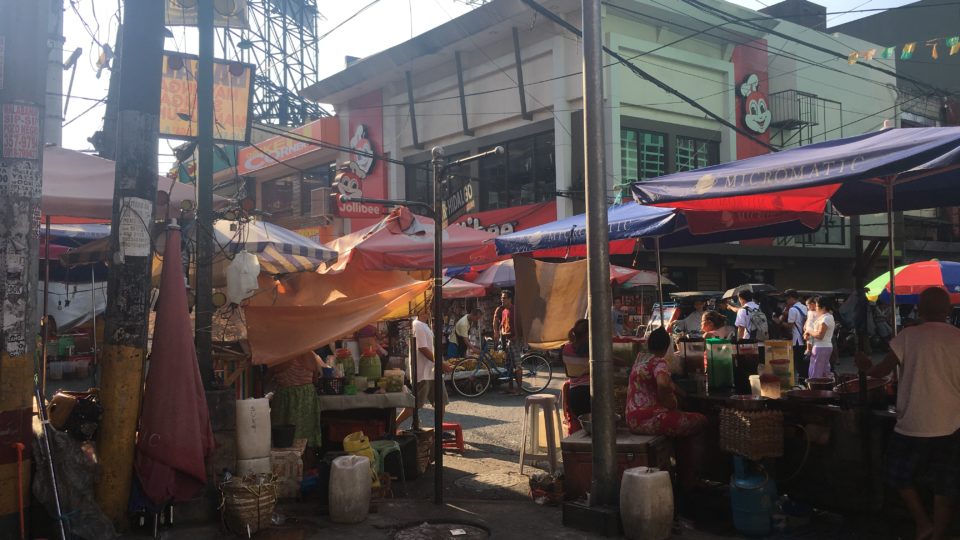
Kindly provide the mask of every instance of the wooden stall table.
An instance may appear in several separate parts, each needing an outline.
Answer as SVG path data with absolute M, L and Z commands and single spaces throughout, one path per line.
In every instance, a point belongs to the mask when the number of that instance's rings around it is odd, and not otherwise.
M 319 395 L 318 400 L 321 411 L 321 421 L 325 450 L 335 449 L 326 447 L 331 444 L 335 446 L 341 445 L 344 437 L 351 432 L 361 430 L 372 440 L 393 437 L 396 431 L 396 409 L 414 407 L 414 396 L 405 386 L 402 391 L 379 394 L 360 393 L 353 395 Z
M 618 429 L 616 436 L 616 445 L 618 473 L 622 478 L 623 471 L 629 468 L 647 466 L 669 471 L 672 446 L 668 437 L 660 436 L 636 435 L 625 429 Z M 592 437 L 582 430 L 561 439 L 561 447 L 565 478 L 564 482 L 565 498 L 571 500 L 581 497 L 590 490 L 592 471 Z

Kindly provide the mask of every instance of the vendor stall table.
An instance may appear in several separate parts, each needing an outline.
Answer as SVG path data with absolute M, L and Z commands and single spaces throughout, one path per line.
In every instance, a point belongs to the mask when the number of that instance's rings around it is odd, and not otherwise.
M 324 450 L 330 450 L 339 446 L 346 435 L 354 431 L 363 431 L 372 440 L 384 438 L 393 438 L 396 431 L 396 408 L 414 407 L 414 395 L 405 387 L 401 392 L 391 392 L 380 394 L 359 393 L 355 395 L 319 395 L 318 399 L 321 411 L 321 423 L 324 439 Z
M 647 466 L 669 471 L 672 448 L 669 438 L 661 436 L 636 435 L 625 429 L 618 429 L 616 439 L 616 449 L 619 475 L 629 468 Z M 582 430 L 560 440 L 565 476 L 564 484 L 565 496 L 569 501 L 583 496 L 590 488 L 592 473 L 592 437 Z

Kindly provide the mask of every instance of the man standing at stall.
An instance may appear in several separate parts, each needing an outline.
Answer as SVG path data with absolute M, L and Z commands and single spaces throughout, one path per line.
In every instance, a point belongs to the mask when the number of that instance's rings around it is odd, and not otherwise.
M 805 358 L 806 348 L 804 337 L 804 329 L 808 315 L 806 306 L 799 299 L 799 293 L 793 289 L 789 289 L 785 291 L 786 303 L 786 308 L 778 320 L 780 326 L 790 334 L 793 351 L 795 371 L 799 377 L 805 378 L 809 368 L 809 360 Z
M 495 321 L 494 326 L 499 337 L 501 345 L 506 355 L 505 368 L 514 375 L 510 380 L 506 393 L 520 396 L 522 387 L 521 354 L 521 340 L 520 329 L 517 324 L 516 309 L 513 303 L 513 293 L 507 289 L 501 292 L 501 306 L 498 311 L 499 319 Z M 513 387 L 516 381 L 516 388 Z
M 870 376 L 883 377 L 899 367 L 900 375 L 896 407 L 897 422 L 887 448 L 887 481 L 900 492 L 916 523 L 916 539 L 944 539 L 951 520 L 952 509 L 960 492 L 960 413 L 960 361 L 956 358 L 960 346 L 960 329 L 945 322 L 952 309 L 949 295 L 941 288 L 928 288 L 920 294 L 919 314 L 923 324 L 905 329 L 890 342 L 890 351 L 882 362 L 873 367 L 867 354 L 857 353 L 856 365 Z M 928 471 L 934 487 L 934 510 L 932 523 L 916 486 L 916 478 L 922 470 Z
M 417 350 L 416 360 L 417 364 L 417 380 L 414 385 L 420 408 L 428 401 L 436 410 L 436 400 L 440 398 L 445 406 L 449 401 L 444 384 L 439 388 L 435 387 L 434 375 L 435 371 L 434 343 L 434 333 L 428 323 L 430 314 L 429 304 L 425 304 L 419 314 L 412 321 L 412 333 L 416 340 Z M 416 412 L 413 408 L 404 408 L 396 419 L 397 427 Z M 441 363 L 445 372 L 453 370 L 445 363 Z
M 458 320 L 455 325 L 453 335 L 451 336 L 458 349 L 458 358 L 465 358 L 469 352 L 477 353 L 477 348 L 472 342 L 470 338 L 470 329 L 479 322 L 482 312 L 479 308 L 474 308 Z

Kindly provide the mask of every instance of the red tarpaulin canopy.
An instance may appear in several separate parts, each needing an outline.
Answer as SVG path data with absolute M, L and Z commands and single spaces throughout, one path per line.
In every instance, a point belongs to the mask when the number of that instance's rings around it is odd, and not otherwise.
M 149 370 L 147 375 L 136 450 L 135 469 L 146 496 L 155 505 L 186 501 L 196 496 L 206 484 L 205 459 L 215 447 L 193 337 L 193 325 L 189 316 L 183 269 L 180 254 L 181 236 L 178 228 L 168 232 L 160 290 Z
M 412 214 L 406 207 L 398 207 L 377 224 L 345 236 L 327 244 L 329 248 L 337 252 L 340 256 L 336 262 L 319 268 L 318 273 L 338 273 L 348 269 L 373 271 L 394 270 L 430 270 L 433 265 L 434 226 L 431 219 Z M 489 242 L 496 236 L 492 233 L 461 226 L 450 226 L 443 233 L 443 266 L 467 266 L 498 260 L 493 244 Z

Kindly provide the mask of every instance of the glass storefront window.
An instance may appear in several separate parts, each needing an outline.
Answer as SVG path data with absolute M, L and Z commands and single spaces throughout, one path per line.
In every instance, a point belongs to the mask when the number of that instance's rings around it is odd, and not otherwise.
M 280 217 L 291 216 L 293 213 L 293 185 L 295 177 L 287 177 L 264 182 L 261 187 L 262 203 L 262 207 L 264 211 L 271 213 L 273 217 Z
M 555 193 L 556 173 L 554 142 L 553 133 L 547 132 L 503 143 L 505 154 L 500 156 L 491 156 L 480 160 L 479 165 L 480 211 L 489 210 L 542 202 L 552 199 Z M 488 150 L 491 146 L 480 150 Z
M 336 165 L 334 162 L 325 164 L 306 170 L 301 174 L 300 197 L 300 213 L 303 217 L 311 215 L 311 192 L 315 189 L 327 187 L 331 187 L 332 182 L 335 175 L 335 169 Z
M 690 137 L 678 136 L 676 139 L 676 144 L 675 167 L 677 172 L 691 170 L 715 164 L 718 160 L 714 157 L 718 152 L 718 146 L 716 142 L 708 141 Z

